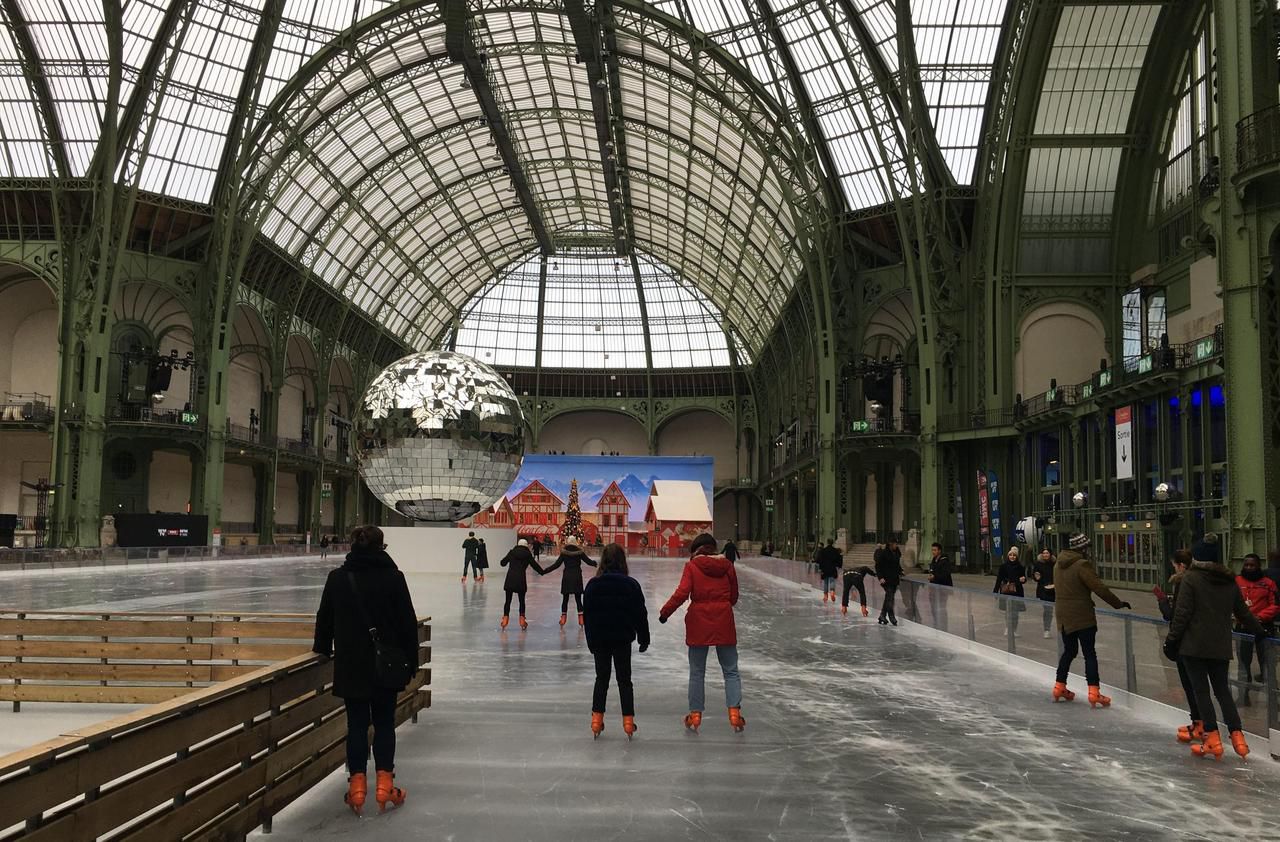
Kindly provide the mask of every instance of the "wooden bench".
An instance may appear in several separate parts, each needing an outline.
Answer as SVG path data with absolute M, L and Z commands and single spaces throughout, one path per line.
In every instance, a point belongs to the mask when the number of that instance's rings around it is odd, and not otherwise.
M 240 840 L 259 825 L 269 830 L 272 816 L 345 762 L 346 719 L 342 701 L 332 695 L 332 661 L 309 652 L 204 688 L 188 689 L 185 694 L 121 717 L 74 731 L 0 759 L 0 842 L 18 838 L 26 840 Z M 397 700 L 396 723 L 417 719 L 418 712 L 430 705 L 430 622 L 427 617 L 419 621 L 418 673 Z M 212 618 L 177 622 L 215 622 Z
M 16 713 L 24 701 L 149 704 L 168 700 L 310 651 L 314 632 L 313 614 L 217 614 L 40 612 L 0 611 L 0 702 L 11 702 Z

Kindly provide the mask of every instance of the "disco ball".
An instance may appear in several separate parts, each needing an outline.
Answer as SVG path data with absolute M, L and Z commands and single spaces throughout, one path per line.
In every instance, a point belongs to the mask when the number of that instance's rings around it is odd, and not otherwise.
M 1173 488 L 1166 482 L 1160 482 L 1155 489 L 1155 499 L 1160 502 L 1167 502 L 1172 495 Z
M 1083 508 L 1087 501 L 1087 494 L 1083 492 L 1076 492 L 1073 496 L 1072 501 L 1074 508 Z
M 498 501 L 516 479 L 525 453 L 523 415 L 518 399 L 507 383 L 491 368 L 466 355 L 439 350 L 412 354 L 392 364 L 374 379 L 362 398 L 353 431 L 358 469 L 369 488 L 385 505 L 417 521 L 457 521 L 471 516 Z

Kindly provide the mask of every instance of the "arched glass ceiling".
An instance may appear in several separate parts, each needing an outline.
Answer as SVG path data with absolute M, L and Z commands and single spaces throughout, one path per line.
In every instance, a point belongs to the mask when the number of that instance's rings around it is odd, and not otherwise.
M 629 369 L 710 368 L 730 365 L 730 350 L 722 318 L 712 303 L 665 264 L 646 255 L 637 255 L 634 267 L 629 258 L 587 249 L 575 249 L 547 258 L 534 254 L 510 268 L 489 284 L 464 308 L 453 349 L 500 367 L 536 367 L 540 357 L 544 368 Z

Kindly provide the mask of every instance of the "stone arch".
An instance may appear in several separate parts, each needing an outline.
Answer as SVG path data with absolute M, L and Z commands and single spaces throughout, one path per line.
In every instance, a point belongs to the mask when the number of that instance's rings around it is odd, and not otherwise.
M 1051 379 L 1056 379 L 1060 386 L 1074 385 L 1088 380 L 1097 369 L 1100 360 L 1109 357 L 1107 350 L 1107 333 L 1103 322 L 1091 308 L 1074 301 L 1054 300 L 1041 303 L 1026 313 L 1019 326 L 1018 343 L 1014 366 L 1015 391 L 1026 398 L 1049 389 Z
M 231 321 L 227 392 L 228 396 L 228 422 L 243 429 L 242 436 L 259 427 L 264 411 L 264 393 L 270 388 L 273 359 L 273 349 L 271 337 L 266 321 L 257 309 L 240 301 L 234 308 Z
M 288 336 L 285 347 L 284 364 L 284 378 L 278 399 L 277 436 L 308 442 L 315 428 L 315 419 L 319 412 L 317 397 L 319 372 L 318 355 L 314 346 L 308 338 L 300 334 L 294 333 Z
M 121 284 L 112 306 L 111 317 L 112 356 L 109 367 L 108 403 L 114 398 L 121 405 L 149 406 L 155 410 L 182 410 L 194 401 L 194 389 L 197 373 L 207 362 L 195 358 L 195 340 L 191 315 L 183 301 L 165 287 L 146 281 L 133 280 Z M 185 361 L 190 354 L 193 365 L 173 367 L 169 377 L 169 384 L 160 401 L 138 393 L 137 385 L 145 384 L 148 361 L 124 355 L 145 352 L 149 358 L 169 357 Z
M 669 416 L 655 432 L 655 450 L 659 456 L 709 456 L 714 459 L 713 478 L 716 486 L 736 484 L 737 478 L 742 472 L 739 465 L 739 454 L 732 424 L 724 415 L 709 408 L 694 408 Z
M 542 452 L 563 451 L 569 455 L 598 455 L 602 451 L 616 451 L 624 455 L 648 455 L 649 441 L 644 422 L 634 414 L 621 410 L 602 407 L 568 409 L 556 412 L 543 420 L 539 434 L 539 447 Z
M 0 403 L 9 403 L 5 395 L 40 395 L 52 404 L 56 401 L 59 385 L 59 311 L 55 292 L 45 279 L 21 265 L 0 262 Z

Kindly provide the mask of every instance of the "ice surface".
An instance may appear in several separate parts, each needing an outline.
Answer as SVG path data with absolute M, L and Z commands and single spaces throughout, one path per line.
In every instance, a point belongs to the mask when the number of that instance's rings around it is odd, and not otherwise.
M 1265 756 L 1197 762 L 1166 728 L 1119 709 L 1093 711 L 1079 702 L 1056 706 L 1022 674 L 911 634 L 824 606 L 818 590 L 743 569 L 738 622 L 748 730 L 733 735 L 724 716 L 722 686 L 713 665 L 707 683 L 708 712 L 699 736 L 682 729 L 687 675 L 681 614 L 659 626 L 655 612 L 679 579 L 679 562 L 638 560 L 632 566 L 650 602 L 655 642 L 649 653 L 634 656 L 639 734 L 628 744 L 612 692 L 605 734 L 593 742 L 588 729 L 593 669 L 577 626 L 559 629 L 559 577 L 532 578 L 527 632 L 497 630 L 503 595 L 499 568 L 485 585 L 461 584 L 450 574 L 410 574 L 417 609 L 433 619 L 433 708 L 399 730 L 398 780 L 410 793 L 404 809 L 356 820 L 341 803 L 345 775 L 337 772 L 275 819 L 273 841 L 348 838 L 489 840 L 708 839 L 1280 839 L 1279 767 Z M 286 564 L 192 565 L 74 577 L 4 582 L 8 605 L 58 607 L 306 611 L 315 607 L 328 565 L 308 561 Z M 0 728 L 13 729 L 25 714 L 0 713 Z

